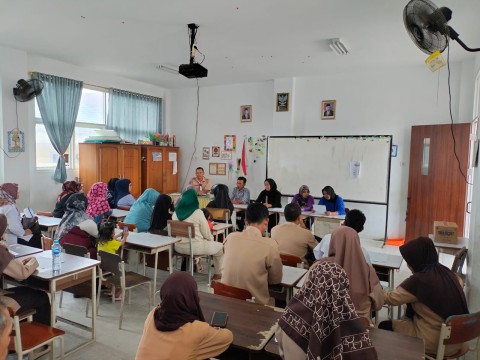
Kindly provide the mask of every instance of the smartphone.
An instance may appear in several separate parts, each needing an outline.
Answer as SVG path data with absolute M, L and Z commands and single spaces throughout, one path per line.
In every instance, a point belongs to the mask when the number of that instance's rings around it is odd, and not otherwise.
M 214 327 L 225 328 L 227 324 L 228 314 L 229 313 L 223 312 L 214 312 L 214 313 L 211 320 L 211 326 Z
M 128 226 L 124 226 L 123 230 L 124 232 L 128 231 Z

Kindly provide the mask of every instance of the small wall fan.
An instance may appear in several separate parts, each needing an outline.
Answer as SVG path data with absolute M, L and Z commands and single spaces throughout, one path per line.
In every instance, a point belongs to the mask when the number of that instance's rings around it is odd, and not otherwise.
M 404 24 L 410 36 L 419 49 L 428 54 L 438 51 L 442 52 L 448 47 L 448 38 L 456 41 L 466 50 L 472 52 L 480 51 L 480 48 L 473 49 L 469 47 L 459 39 L 459 34 L 446 23 L 452 19 L 452 12 L 449 8 L 445 7 L 438 8 L 434 3 L 429 0 L 411 0 L 404 9 Z
M 35 79 L 31 79 L 27 81 L 23 79 L 18 79 L 17 83 L 15 88 L 13 88 L 13 93 L 16 100 L 20 102 L 24 102 L 28 101 L 41 94 L 42 90 L 43 90 L 44 84 L 41 80 Z

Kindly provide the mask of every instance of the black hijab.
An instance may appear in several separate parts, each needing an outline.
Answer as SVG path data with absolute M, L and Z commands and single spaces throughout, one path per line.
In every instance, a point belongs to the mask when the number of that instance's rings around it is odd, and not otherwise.
M 161 194 L 157 199 L 155 203 L 150 226 L 149 231 L 158 230 L 164 230 L 167 226 L 167 221 L 172 219 L 172 216 L 169 211 L 171 209 L 172 201 L 171 197 L 165 194 Z
M 197 284 L 194 279 L 189 273 L 183 272 L 177 272 L 168 276 L 161 288 L 160 293 L 161 303 L 154 312 L 154 319 L 156 328 L 160 331 L 174 331 L 185 324 L 196 320 L 205 321 L 199 302 Z
M 330 199 L 328 200 L 325 199 L 326 201 L 335 202 L 336 200 L 337 195 L 334 190 L 331 186 L 325 186 L 322 190 L 322 195 L 324 191 L 325 192 L 330 196 Z
M 270 189 L 269 191 L 265 190 L 265 193 L 268 195 L 272 194 L 277 192 L 277 186 L 276 182 L 272 179 L 271 178 L 267 178 L 266 180 L 265 178 L 265 182 L 268 182 L 270 185 Z
M 413 275 L 408 278 L 403 282 L 399 286 L 417 297 L 419 301 L 428 307 L 434 312 L 445 320 L 448 316 L 466 314 L 469 312 L 465 296 L 458 279 L 452 271 L 438 262 L 438 255 L 432 240 L 426 237 L 420 237 L 406 243 L 406 244 L 400 247 L 400 253 L 407 263 L 413 270 Z M 407 316 L 413 316 L 413 310 L 410 306 L 407 310 Z
M 208 203 L 207 207 L 229 209 L 232 214 L 234 210 L 234 209 L 233 205 L 229 196 L 229 191 L 228 186 L 227 186 L 223 184 L 217 184 L 213 192 L 215 199 Z

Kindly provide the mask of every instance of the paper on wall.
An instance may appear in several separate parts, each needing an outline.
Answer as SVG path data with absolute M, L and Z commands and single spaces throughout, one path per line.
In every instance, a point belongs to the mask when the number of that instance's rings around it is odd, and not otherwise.
M 176 162 L 177 160 L 177 153 L 175 152 L 169 152 L 169 161 L 171 161 Z
M 155 163 L 156 162 L 162 161 L 162 153 L 160 152 L 152 152 L 152 159 Z
M 350 173 L 350 177 L 355 179 L 360 177 L 361 166 L 361 162 L 359 161 L 351 161 L 350 164 Z
M 174 161 L 173 164 L 172 173 L 173 175 L 177 174 L 177 161 Z

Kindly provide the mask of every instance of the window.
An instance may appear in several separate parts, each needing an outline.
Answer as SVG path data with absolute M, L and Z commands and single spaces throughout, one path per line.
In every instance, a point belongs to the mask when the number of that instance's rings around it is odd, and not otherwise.
M 68 156 L 67 168 L 79 168 L 79 143 L 84 141 L 88 136 L 95 135 L 97 130 L 105 128 L 106 120 L 106 114 L 108 95 L 106 91 L 100 88 L 95 88 L 90 86 L 82 88 L 82 94 L 77 117 L 75 130 L 69 147 L 66 152 Z M 48 136 L 42 121 L 40 112 L 36 101 L 35 100 L 36 142 L 36 165 L 38 169 L 55 168 L 59 156 L 53 147 Z

